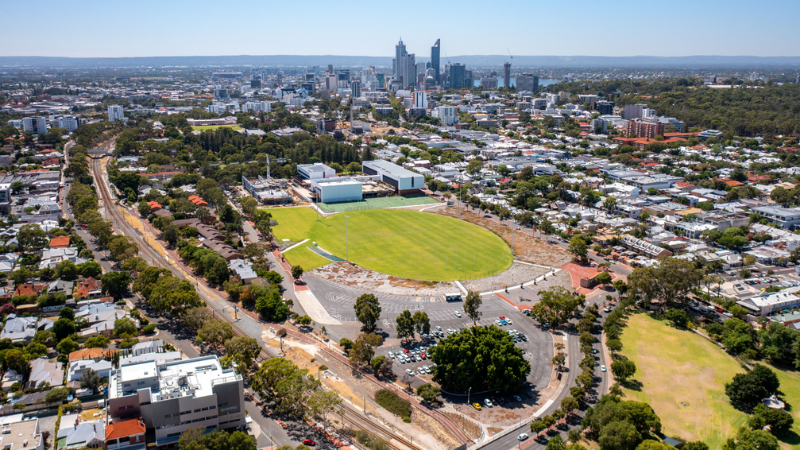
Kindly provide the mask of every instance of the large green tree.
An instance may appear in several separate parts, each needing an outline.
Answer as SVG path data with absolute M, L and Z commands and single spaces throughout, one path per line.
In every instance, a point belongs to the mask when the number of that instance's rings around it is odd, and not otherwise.
M 647 267 L 635 269 L 628 277 L 629 294 L 633 296 L 639 296 L 648 303 L 656 299 L 666 301 L 669 306 L 675 305 L 682 306 L 688 301 L 688 295 L 694 287 L 699 287 L 703 276 L 702 270 L 697 268 L 692 262 L 675 258 L 666 258 L 657 267 Z
M 542 324 L 548 323 L 555 329 L 565 324 L 575 315 L 578 310 L 585 302 L 585 296 L 581 295 L 574 295 L 562 286 L 553 286 L 545 290 L 539 292 L 540 302 L 532 307 L 530 316 Z
M 435 363 L 433 380 L 448 388 L 466 392 L 471 387 L 475 389 L 495 389 L 505 392 L 519 388 L 525 381 L 531 369 L 529 362 L 525 360 L 521 349 L 515 346 L 508 333 L 494 326 L 486 328 L 482 327 L 471 327 L 444 339 L 430 351 L 430 358 Z
M 354 308 L 357 320 L 362 323 L 361 331 L 365 333 L 373 333 L 377 328 L 377 323 L 382 310 L 378 299 L 375 295 L 367 293 L 358 297 L 354 305 Z
M 463 308 L 468 317 L 473 320 L 473 325 L 475 325 L 478 320 L 480 320 L 482 314 L 480 310 L 482 303 L 482 299 L 478 292 L 469 290 L 467 294 L 466 298 L 464 302 Z

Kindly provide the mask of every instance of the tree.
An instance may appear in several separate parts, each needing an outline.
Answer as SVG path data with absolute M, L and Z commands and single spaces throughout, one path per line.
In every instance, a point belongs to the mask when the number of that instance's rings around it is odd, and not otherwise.
M 377 328 L 377 322 L 380 316 L 382 310 L 379 301 L 375 295 L 367 293 L 358 297 L 355 303 L 354 308 L 357 320 L 362 323 L 361 331 L 365 333 L 373 333 Z
M 88 388 L 93 390 L 97 388 L 100 382 L 99 374 L 93 369 L 89 368 L 85 370 L 80 379 L 80 384 L 82 388 Z
M 328 413 L 335 411 L 338 406 L 343 402 L 337 391 L 333 390 L 317 390 L 308 398 L 307 405 L 310 413 L 312 417 L 325 419 Z
M 56 339 L 60 341 L 64 339 L 68 336 L 76 332 L 76 328 L 74 323 L 72 320 L 65 318 L 59 318 L 53 325 L 52 330 L 56 336 Z
M 175 225 L 169 224 L 162 229 L 162 234 L 163 238 L 169 245 L 174 247 L 177 243 L 177 242 L 180 237 L 180 231 Z
M 71 392 L 70 388 L 55 388 L 48 391 L 45 396 L 45 403 L 61 403 L 67 399 Z
M 217 258 L 211 268 L 212 269 L 205 274 L 208 280 L 218 285 L 221 285 L 227 281 L 230 277 L 230 270 L 227 261 L 223 258 Z
M 570 415 L 571 413 L 579 408 L 578 400 L 571 396 L 567 396 L 562 399 L 561 404 L 561 409 L 566 415 Z
M 55 273 L 55 277 L 64 280 L 68 281 L 75 280 L 78 275 L 78 270 L 77 266 L 71 260 L 66 260 L 61 262 L 56 265 Z
M 782 435 L 791 429 L 794 421 L 792 415 L 783 410 L 769 408 L 762 404 L 757 404 L 753 411 L 753 415 L 748 418 L 748 426 L 754 430 L 762 430 L 766 425 L 770 427 L 769 431 L 775 435 Z
M 545 424 L 542 419 L 538 419 L 533 421 L 530 425 L 531 432 L 538 435 L 540 433 L 548 427 Z
M 674 447 L 672 447 L 655 440 L 649 439 L 645 440 L 636 447 L 636 450 L 669 450 Z
M 480 310 L 479 310 L 482 304 L 482 299 L 478 292 L 469 290 L 467 294 L 466 298 L 464 302 L 463 308 L 468 317 L 473 320 L 473 325 L 475 325 L 478 320 L 480 320 L 482 314 Z
M 353 345 L 353 341 L 347 338 L 341 338 L 339 344 L 341 348 L 342 348 L 344 352 L 349 354 L 350 350 L 351 350 Z
M 86 348 L 107 348 L 110 342 L 110 339 L 102 335 L 98 335 L 87 339 L 84 344 Z
M 151 211 L 151 208 L 147 201 L 143 200 L 138 204 L 137 210 L 138 209 L 139 214 L 143 217 L 148 217 Z
M 642 441 L 642 434 L 628 421 L 621 420 L 612 422 L 605 426 L 602 430 L 598 441 L 600 445 L 601 450 L 634 450 L 638 444 Z
M 136 336 L 138 332 L 136 324 L 129 318 L 125 317 L 120 319 L 115 320 L 114 325 L 114 335 L 118 337 L 132 336 Z
M 532 307 L 530 316 L 535 319 L 541 324 L 548 323 L 555 329 L 561 326 L 574 316 L 578 309 L 585 301 L 585 296 L 582 295 L 576 296 L 566 289 L 560 286 L 554 286 L 539 292 L 540 302 Z
M 293 278 L 295 279 L 299 279 L 302 275 L 304 272 L 303 268 L 299 265 L 293 265 L 291 269 L 291 273 Z
M 102 285 L 101 289 L 103 294 L 118 298 L 126 296 L 128 293 L 129 284 L 131 283 L 131 277 L 129 273 L 124 271 L 113 271 L 105 273 L 101 277 Z
M 293 417 L 302 417 L 305 413 L 305 406 L 309 397 L 320 385 L 319 381 L 313 377 L 308 377 L 308 369 L 300 369 L 290 360 L 283 358 L 270 358 L 262 363 L 258 371 L 253 375 L 251 385 L 261 398 L 276 403 L 275 409 L 278 414 L 287 414 Z
M 741 428 L 738 432 L 735 438 L 729 438 L 723 446 L 723 450 L 778 450 L 780 447 L 778 440 L 771 434 L 765 431 L 757 430 L 749 430 L 745 428 Z
M 68 319 L 70 320 L 74 320 L 75 318 L 75 313 L 73 309 L 68 307 L 65 307 L 59 310 L 59 317 L 63 317 Z
M 629 378 L 635 374 L 636 368 L 634 362 L 626 358 L 621 358 L 614 361 L 611 365 L 611 370 L 615 377 L 623 381 L 623 383 Z
M 244 336 L 236 336 L 224 342 L 227 355 L 231 357 L 238 364 L 246 369 L 250 368 L 261 350 L 261 347 L 257 340 L 253 338 Z
M 232 327 L 229 323 L 214 319 L 205 322 L 201 329 L 197 332 L 197 342 L 200 344 L 205 344 L 217 348 L 233 337 L 233 331 Z
M 567 249 L 567 251 L 571 253 L 583 264 L 588 263 L 588 246 L 585 241 L 582 237 L 575 235 L 577 236 L 573 236 Z
M 98 278 L 102 273 L 102 269 L 99 263 L 95 261 L 88 261 L 77 266 L 79 272 L 81 276 L 88 278 L 89 277 Z M 143 261 L 141 258 L 135 257 L 137 258 L 130 258 L 127 262 L 133 259 L 137 259 Z
M 738 407 L 751 408 L 758 404 L 761 400 L 776 392 L 780 384 L 776 375 L 772 370 L 765 366 L 756 364 L 751 371 L 743 374 L 736 374 L 731 383 L 726 383 L 725 388 L 725 392 L 732 404 Z
M 597 274 L 594 279 L 596 283 L 604 286 L 613 284 L 612 283 L 612 279 L 611 275 L 607 272 L 604 271 Z
M 22 253 L 29 254 L 34 253 L 46 247 L 49 243 L 49 239 L 46 232 L 37 224 L 28 224 L 22 226 L 17 233 L 16 237 L 18 241 L 19 248 Z
M 351 363 L 355 364 L 359 363 L 369 365 L 374 355 L 374 349 L 379 346 L 380 346 L 383 340 L 381 336 L 374 333 L 361 333 L 353 344 L 349 353 L 350 357 Z
M 685 443 L 681 450 L 710 450 L 708 445 L 701 441 L 693 441 Z
M 182 317 L 185 326 L 191 331 L 196 333 L 207 321 L 211 319 L 211 314 L 207 307 L 194 307 L 185 311 Z
M 429 403 L 433 403 L 436 399 L 441 393 L 439 388 L 429 383 L 425 383 L 417 388 L 417 394 Z
M 567 450 L 567 445 L 564 441 L 560 434 L 558 434 L 549 439 L 545 450 Z
M 427 313 L 423 311 L 416 311 L 413 316 L 414 326 L 417 333 L 421 335 L 430 333 L 430 321 L 429 317 Z
M 503 330 L 493 326 L 488 328 L 480 327 L 471 327 L 461 332 L 453 334 L 442 340 L 429 352 L 430 359 L 435 363 L 433 380 L 445 387 L 465 392 L 471 387 L 475 389 L 496 389 L 502 391 L 514 390 L 524 383 L 531 369 L 529 362 L 525 360 L 521 349 L 515 346 L 510 336 Z
M 409 310 L 404 310 L 396 319 L 396 326 L 397 338 L 403 341 L 414 338 L 414 321 L 412 316 Z
M 560 371 L 566 361 L 566 357 L 565 357 L 564 353 L 557 353 L 552 359 L 552 364 Z
M 640 296 L 648 303 L 655 299 L 660 299 L 666 301 L 668 305 L 684 306 L 688 299 L 689 292 L 694 288 L 699 286 L 703 276 L 702 270 L 698 269 L 692 262 L 674 258 L 666 258 L 656 267 L 648 267 L 635 269 L 628 277 L 628 283 L 629 291 L 632 296 Z
M 69 354 L 79 349 L 80 345 L 71 338 L 67 337 L 59 342 L 56 347 L 57 351 L 58 351 L 60 356 L 68 357 Z
M 11 349 L 6 351 L 3 359 L 3 365 L 4 369 L 13 369 L 20 373 L 25 373 L 30 367 L 28 359 L 20 350 L 15 349 Z
M 690 320 L 688 313 L 683 309 L 675 308 L 671 308 L 666 311 L 664 315 L 666 319 L 670 321 L 677 327 L 682 328 L 686 328 Z

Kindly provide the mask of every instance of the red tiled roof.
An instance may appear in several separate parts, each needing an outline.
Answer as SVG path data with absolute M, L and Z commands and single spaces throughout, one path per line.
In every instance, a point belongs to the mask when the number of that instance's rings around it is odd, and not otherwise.
M 743 183 L 733 180 L 728 180 L 723 182 L 732 187 L 736 187 L 744 185 L 743 184 Z
M 90 277 L 78 284 L 76 294 L 79 297 L 85 297 L 89 296 L 91 291 L 96 290 L 101 288 L 102 282 L 92 277 Z
M 69 246 L 70 240 L 69 236 L 57 236 L 59 237 L 52 238 L 50 241 L 50 248 L 61 248 Z
M 16 287 L 14 294 L 14 296 L 18 296 L 22 295 L 33 296 L 33 295 L 38 296 L 46 285 L 44 284 L 39 284 L 27 283 Z
M 113 423 L 107 425 L 105 437 L 106 441 L 125 437 L 140 435 L 145 433 L 145 425 L 138 419 L 132 419 Z

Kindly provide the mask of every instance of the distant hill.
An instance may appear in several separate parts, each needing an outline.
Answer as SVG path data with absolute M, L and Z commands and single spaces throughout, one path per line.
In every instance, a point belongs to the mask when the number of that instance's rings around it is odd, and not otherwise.
M 15 57 L 0 57 L 0 69 L 18 66 L 37 67 L 64 67 L 87 68 L 91 67 L 204 66 L 236 67 L 249 66 L 317 66 L 323 68 L 330 64 L 337 66 L 378 66 L 391 67 L 392 57 L 323 55 L 240 55 L 238 56 L 187 56 L 153 57 L 90 58 L 42 57 L 37 56 Z M 681 67 L 692 68 L 715 67 L 771 67 L 780 66 L 795 67 L 800 66 L 800 57 L 715 56 L 697 56 L 666 57 L 646 56 L 615 57 L 597 56 L 515 56 L 511 61 L 514 67 Z M 472 67 L 500 66 L 510 58 L 506 55 L 467 55 L 442 58 L 442 64 L 448 62 L 465 64 Z M 427 61 L 428 58 L 420 57 L 417 61 Z

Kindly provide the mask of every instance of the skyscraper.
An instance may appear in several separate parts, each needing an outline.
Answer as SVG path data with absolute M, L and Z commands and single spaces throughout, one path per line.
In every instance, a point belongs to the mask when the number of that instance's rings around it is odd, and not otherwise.
M 465 87 L 465 73 L 466 69 L 465 66 L 458 63 L 450 65 L 450 87 L 456 89 L 460 89 Z
M 538 91 L 538 84 L 539 78 L 537 75 L 533 75 L 529 73 L 524 73 L 516 76 L 516 91 L 518 92 L 527 91 L 534 92 Z
M 401 39 L 396 46 L 395 66 L 394 79 L 400 79 L 398 78 L 404 75 L 402 65 L 406 54 L 407 54 L 405 45 L 403 43 Z
M 430 67 L 434 69 L 435 73 L 434 77 L 437 83 L 441 83 L 440 76 L 440 41 L 439 38 L 431 49 L 431 54 Z
M 504 87 L 509 88 L 510 86 L 511 62 L 505 62 L 504 65 L 503 80 L 504 78 Z
M 124 109 L 122 105 L 110 105 L 108 108 L 108 117 L 109 121 L 117 121 L 115 120 L 125 121 L 124 113 Z

